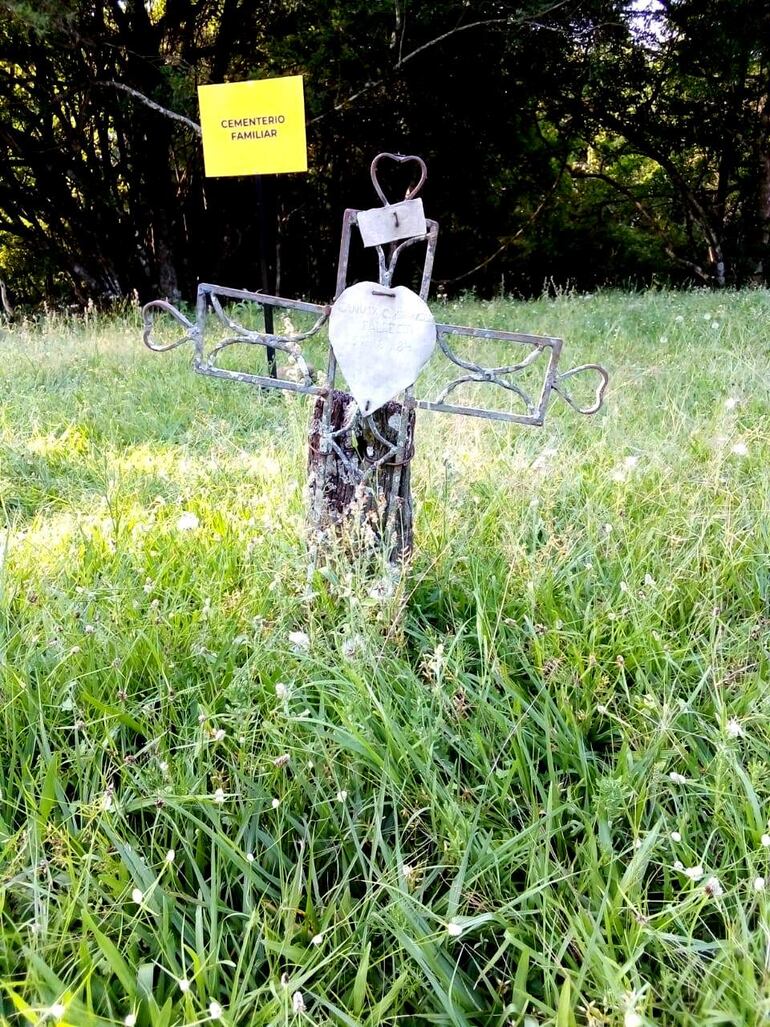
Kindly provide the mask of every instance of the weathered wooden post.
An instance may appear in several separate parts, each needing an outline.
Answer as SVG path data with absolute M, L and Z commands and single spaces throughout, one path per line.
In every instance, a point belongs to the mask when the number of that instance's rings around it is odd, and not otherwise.
M 199 284 L 195 323 L 166 301 L 153 301 L 144 307 L 144 344 L 156 351 L 170 350 L 190 340 L 194 346 L 194 369 L 199 373 L 270 389 L 284 389 L 316 397 L 309 429 L 309 526 L 313 551 L 335 537 L 346 536 L 356 548 L 385 547 L 394 562 L 403 560 L 411 551 L 413 540 L 410 465 L 414 453 L 415 411 L 421 409 L 541 426 L 553 391 L 559 393 L 578 411 L 589 415 L 600 408 L 608 377 L 601 365 L 585 364 L 560 374 L 557 369 L 563 341 L 556 338 L 436 323 L 427 304 L 438 231 L 437 222 L 426 219 L 418 194 L 426 179 L 426 166 L 420 157 L 383 153 L 373 160 L 370 173 L 382 206 L 368 210 L 345 210 L 334 303 L 326 306 L 207 284 Z M 221 301 L 230 299 L 315 314 L 316 321 L 307 331 L 278 334 L 249 329 L 229 316 Z M 243 345 L 258 345 L 286 354 L 299 372 L 300 382 L 220 368 L 216 358 L 229 347 Z M 378 180 L 378 165 L 383 159 L 416 165 L 420 177 L 404 201 L 389 203 Z M 453 391 L 467 384 L 494 385 L 514 397 L 522 409 L 514 411 L 448 403 Z M 488 367 L 454 352 L 453 340 L 482 340 L 527 351 L 519 360 Z M 415 397 L 414 384 L 437 347 L 443 358 L 462 371 L 431 399 Z M 363 246 L 377 251 L 378 279 L 347 285 L 352 229 L 359 231 Z M 300 345 L 328 324 L 329 336 L 327 375 L 324 384 L 314 383 Z M 393 282 L 400 255 L 408 247 L 422 243 L 426 246 L 418 294 Z M 585 370 L 599 375 L 595 398 L 588 408 L 577 407 L 563 383 Z M 165 346 L 152 341 L 156 312 L 168 312 L 185 330 L 183 337 Z M 537 400 L 512 378 L 534 365 L 543 355 L 548 360 Z M 229 334 L 207 352 L 204 339 L 211 313 Z M 350 392 L 337 390 L 338 370 L 345 376 Z

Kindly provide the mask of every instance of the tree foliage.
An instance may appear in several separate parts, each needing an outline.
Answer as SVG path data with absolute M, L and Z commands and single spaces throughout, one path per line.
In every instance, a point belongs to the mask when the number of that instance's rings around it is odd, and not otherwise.
M 310 172 L 274 180 L 278 228 L 273 258 L 280 288 L 327 298 L 332 289 L 340 218 L 344 207 L 375 203 L 366 171 L 378 150 L 421 153 L 429 163 L 428 207 L 443 226 L 435 276 L 442 287 L 532 291 L 548 280 L 590 287 L 600 282 L 671 278 L 713 283 L 766 280 L 770 221 L 769 17 L 762 0 L 650 0 L 646 6 L 621 0 L 444 1 L 410 6 L 407 0 L 322 3 L 291 0 L 0 0 L 0 268 L 19 294 L 104 299 L 129 295 L 190 295 L 200 278 L 253 287 L 259 284 L 257 195 L 253 179 L 204 179 L 199 138 L 183 121 L 162 114 L 141 98 L 195 121 L 197 84 L 302 73 L 306 84 Z

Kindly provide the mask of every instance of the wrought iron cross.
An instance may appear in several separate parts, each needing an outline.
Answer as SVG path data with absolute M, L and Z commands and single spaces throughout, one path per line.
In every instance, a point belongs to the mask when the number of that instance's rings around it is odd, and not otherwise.
M 416 409 L 542 426 L 553 393 L 557 393 L 580 413 L 592 414 L 600 409 L 609 375 L 599 364 L 584 364 L 560 373 L 561 338 L 435 323 L 426 303 L 430 286 L 439 225 L 425 216 L 418 194 L 427 177 L 426 165 L 419 156 L 381 153 L 373 161 L 369 174 L 383 206 L 367 210 L 347 209 L 344 214 L 334 303 L 325 305 L 203 283 L 198 286 L 195 322 L 165 300 L 152 301 L 144 307 L 144 343 L 155 352 L 168 351 L 190 341 L 194 347 L 193 367 L 197 373 L 265 388 L 286 390 L 317 397 L 309 432 L 309 520 L 315 544 L 343 528 L 363 534 L 365 542 L 383 541 L 394 560 L 409 554 L 412 541 L 410 475 Z M 282 334 L 248 328 L 230 315 L 224 304 L 229 300 L 315 315 L 315 321 L 306 331 L 292 329 Z M 252 344 L 285 354 L 298 381 L 222 368 L 217 360 L 228 348 Z M 390 203 L 380 184 L 377 168 L 382 160 L 416 164 L 419 179 L 402 202 Z M 378 280 L 348 286 L 350 248 L 355 227 L 365 248 L 375 248 L 378 261 Z M 460 369 L 431 398 L 415 392 L 415 381 L 436 347 L 449 366 Z M 426 245 L 418 293 L 392 283 L 403 250 L 419 244 Z M 449 399 L 460 390 L 490 385 L 498 387 L 517 404 L 515 409 L 491 409 Z M 300 346 L 329 323 L 327 370 L 324 382 L 316 382 Z M 594 372 L 598 377 L 594 402 L 586 408 L 574 402 L 565 383 L 582 372 Z M 455 349 L 470 339 L 512 353 L 491 366 L 483 366 L 476 357 L 460 355 Z M 167 312 L 184 328 L 184 336 L 164 346 L 152 340 L 156 313 Z M 516 378 L 545 356 L 544 374 L 536 394 L 530 394 Z M 206 336 L 211 321 L 226 336 L 207 349 Z M 334 388 L 341 369 L 353 395 Z

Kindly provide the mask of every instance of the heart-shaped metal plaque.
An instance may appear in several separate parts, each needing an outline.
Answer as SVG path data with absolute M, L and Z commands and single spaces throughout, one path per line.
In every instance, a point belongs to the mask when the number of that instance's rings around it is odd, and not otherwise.
M 403 286 L 389 288 L 370 282 L 359 282 L 345 290 L 333 304 L 329 320 L 329 339 L 338 364 L 359 407 L 364 414 L 371 414 L 412 384 L 432 354 L 436 341 L 435 321 L 426 303 L 415 293 Z

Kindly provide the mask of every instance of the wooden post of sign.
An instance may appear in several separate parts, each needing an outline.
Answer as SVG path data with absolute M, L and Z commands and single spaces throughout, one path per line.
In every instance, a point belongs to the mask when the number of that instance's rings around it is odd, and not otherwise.
M 269 295 L 274 295 L 276 291 L 274 246 L 276 234 L 275 190 L 273 176 L 256 175 L 256 185 L 259 225 L 260 270 L 261 290 Z M 265 334 L 274 334 L 274 311 L 271 305 L 263 304 Z M 267 346 L 267 357 L 268 373 L 271 378 L 277 378 L 276 350 Z

